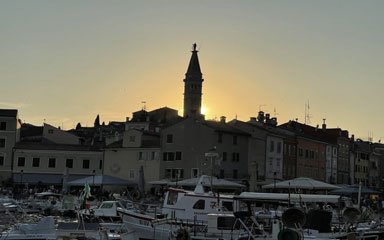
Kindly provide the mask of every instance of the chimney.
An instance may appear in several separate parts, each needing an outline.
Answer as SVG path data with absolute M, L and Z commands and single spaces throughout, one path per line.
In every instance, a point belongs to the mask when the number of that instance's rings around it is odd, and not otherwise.
M 256 117 L 250 117 L 250 122 L 256 122 Z
M 130 118 L 128 117 L 126 117 L 126 122 L 129 122 Z
M 278 118 L 275 117 L 271 118 L 270 123 L 270 125 L 275 126 L 277 126 L 277 119 Z
M 322 129 L 325 130 L 326 130 L 326 119 L 324 118 L 323 120 Z
M 259 111 L 257 119 L 258 119 L 258 122 L 263 123 L 264 123 L 264 112 L 263 111 Z
M 221 116 L 220 119 L 221 124 L 222 123 L 226 123 L 226 117 L 225 116 Z
M 265 122 L 266 124 L 270 124 L 270 114 L 268 113 L 266 114 L 265 115 Z

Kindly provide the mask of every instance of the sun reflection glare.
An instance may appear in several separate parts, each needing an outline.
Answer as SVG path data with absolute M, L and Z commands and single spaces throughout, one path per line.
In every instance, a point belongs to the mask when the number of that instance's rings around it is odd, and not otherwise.
M 201 114 L 206 115 L 208 111 L 208 109 L 204 106 L 202 106 L 201 109 Z

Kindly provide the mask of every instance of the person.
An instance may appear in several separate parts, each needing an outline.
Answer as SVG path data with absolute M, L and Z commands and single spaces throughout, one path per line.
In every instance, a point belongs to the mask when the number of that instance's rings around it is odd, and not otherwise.
M 176 235 L 176 239 L 179 240 L 190 240 L 190 236 L 188 227 L 184 224 L 182 224 L 182 227 L 177 231 Z

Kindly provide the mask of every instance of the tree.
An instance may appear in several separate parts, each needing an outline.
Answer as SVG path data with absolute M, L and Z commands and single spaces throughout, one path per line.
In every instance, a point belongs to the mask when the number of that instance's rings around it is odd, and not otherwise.
M 100 127 L 100 120 L 99 113 L 96 118 L 94 123 L 94 127 Z

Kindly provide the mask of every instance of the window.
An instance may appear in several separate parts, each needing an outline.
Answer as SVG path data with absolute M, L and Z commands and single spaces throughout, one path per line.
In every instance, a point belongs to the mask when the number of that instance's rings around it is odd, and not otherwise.
M 274 152 L 274 141 L 271 140 L 270 143 L 270 152 Z
M 135 175 L 135 171 L 134 170 L 130 170 L 129 173 L 129 178 L 134 179 Z
M 235 162 L 239 162 L 239 153 L 234 152 L 233 154 L 232 152 L 232 161 Z
M 73 159 L 66 159 L 66 167 L 71 168 L 73 168 Z
M 223 135 L 220 131 L 218 134 L 218 143 L 222 143 L 223 137 Z
M 84 159 L 83 162 L 83 169 L 89 169 L 90 165 L 90 160 L 86 159 Z
M 227 152 L 223 152 L 222 156 L 222 160 L 225 161 L 227 160 Z
M 49 129 L 48 132 L 48 134 L 53 134 L 54 130 L 53 129 Z
M 237 145 L 237 136 L 233 136 L 233 144 L 236 145 Z
M 298 154 L 299 156 L 303 156 L 303 149 L 301 148 L 298 149 Z
M 5 148 L 5 140 L 6 139 L 2 138 L 0 140 L 0 148 Z
M 201 199 L 199 200 L 193 205 L 193 209 L 199 209 L 201 210 L 205 208 L 205 200 Z
M 55 168 L 56 163 L 56 159 L 54 158 L 49 158 L 48 167 L 51 168 Z
M 313 150 L 311 150 L 310 153 L 310 158 L 313 159 L 315 158 L 315 155 Z
M 0 131 L 5 131 L 6 129 L 6 122 L 0 122 Z
M 0 156 L 0 166 L 4 166 L 4 156 Z
M 99 169 L 102 169 L 103 165 L 103 161 L 101 159 L 99 162 Z
M 281 142 L 277 142 L 277 153 L 281 153 Z
M 129 136 L 129 142 L 135 142 L 135 136 Z
M 164 152 L 163 155 L 163 160 L 166 161 L 174 161 L 175 159 L 175 153 L 173 152 Z
M 184 178 L 184 170 L 182 169 L 172 169 L 172 179 L 180 179 Z
M 40 163 L 40 158 L 33 158 L 32 161 L 33 159 L 32 163 L 32 167 L 39 167 Z
M 173 143 L 173 135 L 171 134 L 167 134 L 166 137 L 166 143 Z
M 191 177 L 194 178 L 198 177 L 198 169 L 196 168 L 192 168 L 191 171 Z
M 291 146 L 292 150 L 290 155 L 294 155 L 292 156 L 296 155 L 296 146 Z
M 156 158 L 156 152 L 151 152 L 151 160 L 155 160 Z
M 175 160 L 182 160 L 182 153 L 180 152 L 176 152 Z
M 233 211 L 233 202 L 227 201 L 222 201 L 222 207 L 227 211 Z
M 165 169 L 165 178 L 171 179 L 169 178 L 171 178 L 172 170 L 173 169 Z
M 138 160 L 139 158 L 139 160 L 143 160 L 143 152 L 139 152 Z
M 18 166 L 20 167 L 24 167 L 25 165 L 25 157 L 19 157 L 18 160 Z
M 178 196 L 178 192 L 169 191 L 168 194 L 167 205 L 172 205 L 176 204 Z

